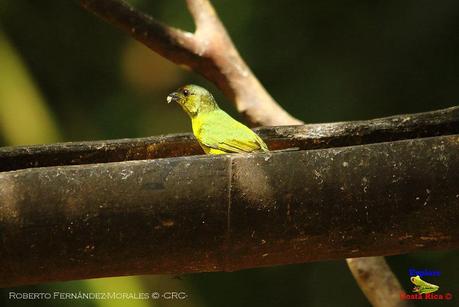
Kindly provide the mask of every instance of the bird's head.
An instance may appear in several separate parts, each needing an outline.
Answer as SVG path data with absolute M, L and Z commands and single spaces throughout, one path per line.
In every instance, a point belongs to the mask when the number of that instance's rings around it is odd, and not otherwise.
M 219 108 L 218 107 L 214 98 L 205 88 L 195 85 L 187 85 L 178 89 L 172 93 L 167 96 L 167 103 L 174 102 L 179 104 L 190 117 L 193 117 L 200 114 L 212 111 Z

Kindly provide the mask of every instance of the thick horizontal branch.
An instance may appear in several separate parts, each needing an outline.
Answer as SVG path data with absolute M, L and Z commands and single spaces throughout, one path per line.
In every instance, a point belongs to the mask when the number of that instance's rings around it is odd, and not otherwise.
M 34 168 L 0 173 L 0 286 L 5 286 L 82 278 L 156 273 L 177 274 L 208 271 L 229 271 L 262 266 L 354 257 L 398 254 L 419 250 L 459 248 L 459 171 L 459 134 L 346 147 L 239 155 L 198 156 L 87 165 Z
M 310 205 L 318 210 L 306 220 L 304 236 L 297 239 L 286 236 L 286 255 L 280 260 L 278 255 L 269 263 L 274 264 L 402 252 L 424 247 L 445 248 L 456 245 L 443 238 L 454 228 L 429 238 L 429 230 L 422 234 L 415 232 L 408 233 L 397 251 L 383 243 L 379 248 L 360 249 L 362 236 L 372 236 L 371 227 L 375 218 L 370 202 L 375 206 L 392 205 L 380 218 L 403 224 L 408 216 L 398 216 L 394 207 L 406 212 L 404 198 L 433 191 L 454 198 L 450 174 L 439 180 L 444 171 L 427 161 L 439 158 L 453 170 L 455 162 L 443 156 L 458 150 L 443 142 L 448 137 L 417 139 L 459 133 L 459 107 L 437 111 L 366 121 L 284 127 L 260 128 L 259 132 L 272 149 L 295 147 L 304 150 L 321 148 L 325 150 L 272 153 L 259 162 L 260 156 L 252 156 L 245 162 L 245 156 L 219 157 L 196 157 L 106 164 L 106 162 L 161 158 L 200 154 L 200 148 L 190 134 L 136 139 L 0 148 L 0 167 L 1 171 L 57 165 L 63 167 L 32 169 L 0 174 L 0 236 L 0 261 L 7 263 L 0 273 L 0 284 L 8 285 L 80 278 L 132 274 L 229 270 L 268 264 L 264 259 L 270 252 L 263 253 L 259 264 L 251 252 L 258 244 L 239 247 L 245 255 L 236 254 L 238 262 L 220 258 L 227 252 L 232 255 L 238 243 L 231 231 L 220 237 L 232 237 L 218 242 L 218 250 L 211 244 L 208 249 L 183 250 L 182 243 L 160 239 L 168 235 L 180 236 L 189 226 L 201 240 L 199 220 L 207 226 L 207 236 L 222 234 L 222 228 L 233 229 L 240 215 L 251 217 L 256 207 L 261 224 L 272 224 L 273 220 L 263 221 L 275 211 L 311 210 Z M 290 183 L 271 190 L 272 186 L 255 184 L 265 173 L 265 165 L 261 173 L 247 168 L 252 177 L 244 179 L 252 190 L 241 195 L 265 194 L 279 195 L 279 199 L 265 203 L 262 197 L 256 204 L 241 202 L 237 198 L 237 166 L 241 163 L 264 165 L 274 158 L 283 159 L 301 164 L 277 165 L 262 181 Z M 191 267 L 178 265 L 161 263 L 152 269 L 144 255 L 153 249 L 162 250 L 167 243 L 168 249 L 195 255 Z M 398 186 L 404 197 L 370 194 L 362 200 L 353 189 L 360 191 L 371 173 L 384 177 L 386 181 L 373 186 L 374 191 L 386 191 L 389 186 Z M 336 226 L 342 222 L 363 232 L 351 236 L 354 245 L 337 252 L 327 239 L 337 235 Z M 122 245 L 129 241 L 126 252 L 134 256 L 124 269 L 120 258 L 108 267 L 100 265 L 109 253 L 125 255 Z M 308 256 L 292 256 L 287 247 L 296 250 L 298 242 L 318 243 L 319 249 Z M 340 215 L 340 202 L 349 210 L 372 216 L 363 227 L 359 221 Z M 349 173 L 350 159 L 334 157 L 341 150 L 362 159 L 357 170 Z M 326 223 L 318 237 L 307 228 L 320 225 L 336 216 L 343 217 L 334 226 Z M 398 165 L 409 172 L 399 176 L 409 182 L 403 182 L 386 174 Z M 281 232 L 292 233 L 291 228 L 272 228 L 273 233 L 261 233 L 261 243 Z M 333 181 L 331 165 L 342 166 L 346 176 Z M 53 276 L 46 272 L 59 255 L 63 256 Z M 322 183 L 309 195 L 300 196 L 311 188 L 311 177 Z M 200 169 L 202 173 L 191 172 L 188 177 L 177 172 L 180 164 L 188 175 L 188 167 Z M 431 186 L 425 190 L 421 185 L 413 185 L 413 180 L 427 184 L 433 180 L 441 189 Z M 396 232 L 385 235 L 394 241 L 403 230 L 395 227 Z M 384 164 L 368 162 L 372 155 L 379 155 Z M 432 150 L 441 149 L 436 153 L 413 149 L 413 144 Z M 417 153 L 423 160 L 423 164 L 412 161 L 410 155 Z M 130 225 L 139 218 L 140 222 L 155 217 L 145 225 Z M 429 197 L 429 211 L 440 200 Z M 146 233 L 148 242 L 142 241 L 140 233 L 154 224 Z M 251 231 L 249 236 L 259 235 L 258 222 Z M 165 251 L 158 259 L 175 259 Z M 104 164 L 69 167 L 65 165 L 91 163 Z M 61 236 L 49 243 L 48 237 L 58 232 Z M 337 198 L 335 202 L 323 198 L 323 193 Z M 199 264 L 198 254 L 211 258 Z M 320 169 L 329 169 L 328 178 L 322 176 Z M 207 197 L 212 204 L 203 202 L 195 197 Z M 389 160 L 387 149 L 397 148 Z M 124 191 L 139 191 L 134 198 Z M 458 216 L 453 207 L 448 216 Z M 49 260 L 47 250 L 52 250 L 54 254 Z M 295 169 L 295 177 L 285 175 Z M 231 209 L 245 207 L 242 213 Z M 198 243 L 190 239 L 191 249 Z M 106 234 L 107 242 L 97 234 Z M 368 145 L 337 149 L 358 144 Z M 135 182 L 125 181 L 135 175 Z M 246 263 L 237 257 L 253 260 Z M 283 178 L 274 172 L 285 172 Z M 82 267 L 74 266 L 75 262 L 81 263 Z M 360 151 L 369 155 L 360 157 Z M 424 230 L 424 224 L 415 224 Z M 284 239 L 278 237 L 276 245 Z M 417 202 L 422 196 L 414 196 Z M 153 246 L 141 246 L 152 242 Z
M 266 142 L 271 150 L 294 148 L 305 150 L 376 143 L 424 137 L 453 134 L 459 134 L 459 107 L 452 107 L 447 109 L 424 113 L 400 115 L 366 121 L 361 121 L 295 126 L 263 127 L 256 130 Z M 129 139 L 67 143 L 32 146 L 6 147 L 0 148 L 0 171 L 6 171 L 33 167 L 73 165 L 163 158 L 203 154 L 202 149 L 191 134 L 174 135 Z

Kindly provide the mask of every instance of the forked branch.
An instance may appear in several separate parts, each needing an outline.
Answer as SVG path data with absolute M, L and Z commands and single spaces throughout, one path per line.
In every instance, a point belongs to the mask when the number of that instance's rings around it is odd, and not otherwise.
M 133 37 L 164 57 L 178 64 L 187 66 L 217 85 L 223 92 L 235 105 L 238 111 L 246 116 L 247 120 L 254 125 L 264 125 L 269 126 L 302 124 L 300 120 L 294 118 L 281 108 L 268 93 L 251 71 L 239 54 L 212 6 L 208 0 L 187 0 L 188 7 L 196 25 L 196 32 L 190 33 L 164 24 L 137 10 L 122 0 L 79 0 L 82 6 L 108 22 L 127 32 Z

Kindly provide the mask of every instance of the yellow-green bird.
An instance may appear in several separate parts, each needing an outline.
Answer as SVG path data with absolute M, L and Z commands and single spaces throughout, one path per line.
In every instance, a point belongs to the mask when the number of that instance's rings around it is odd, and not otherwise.
M 192 122 L 192 129 L 195 136 L 206 154 L 244 153 L 258 151 L 268 151 L 268 147 L 260 137 L 247 127 L 234 119 L 225 112 L 219 108 L 214 98 L 209 91 L 202 87 L 195 85 L 187 85 L 168 95 L 167 102 L 177 102 L 189 116 Z

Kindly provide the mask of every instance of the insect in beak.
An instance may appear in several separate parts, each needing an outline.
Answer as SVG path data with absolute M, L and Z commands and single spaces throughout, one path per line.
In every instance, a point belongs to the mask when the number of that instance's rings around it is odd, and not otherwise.
M 177 102 L 179 100 L 180 96 L 179 97 L 178 93 L 175 92 L 171 93 L 171 94 L 167 96 L 167 103 L 173 102 Z

